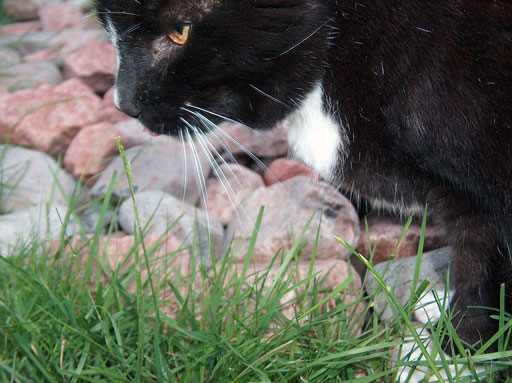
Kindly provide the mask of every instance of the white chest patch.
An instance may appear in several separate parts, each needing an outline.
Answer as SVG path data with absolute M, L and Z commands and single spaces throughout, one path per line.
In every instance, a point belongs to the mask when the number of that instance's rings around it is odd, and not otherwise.
M 323 91 L 320 83 L 315 88 L 304 100 L 298 109 L 287 118 L 286 122 L 289 126 L 288 140 L 290 147 L 291 154 L 302 161 L 309 166 L 327 181 L 332 180 L 334 169 L 341 149 L 343 153 L 344 137 L 344 130 L 326 110 L 323 104 Z

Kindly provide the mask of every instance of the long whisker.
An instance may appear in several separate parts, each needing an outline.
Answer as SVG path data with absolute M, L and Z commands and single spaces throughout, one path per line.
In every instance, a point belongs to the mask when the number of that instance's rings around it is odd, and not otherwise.
M 260 136 L 261 136 L 270 146 L 271 142 L 264 134 L 259 131 L 248 126 L 238 121 L 231 119 L 228 117 L 208 110 L 189 104 L 188 106 L 190 107 L 206 113 L 217 117 L 229 122 L 240 125 L 254 133 L 259 135 Z M 181 109 L 191 114 L 198 113 L 190 110 L 184 107 L 181 108 Z M 209 121 L 209 125 L 213 125 L 213 127 L 217 128 L 217 125 L 212 122 L 204 116 L 202 114 L 201 116 Z
M 204 122 L 204 126 L 219 131 L 225 135 L 229 141 L 233 142 L 236 145 L 254 161 L 264 170 L 269 172 L 276 181 L 277 183 L 282 184 L 275 174 L 256 156 L 247 148 L 239 142 L 229 134 L 201 114 L 187 109 L 182 107 L 182 109 L 190 113 L 197 118 L 202 122 Z
M 183 153 L 182 151 L 183 166 L 184 184 L 183 189 L 182 206 L 184 205 L 185 197 L 186 197 L 187 179 L 187 158 L 185 142 L 183 134 L 183 130 L 179 129 L 179 139 L 182 145 Z
M 197 173 L 196 174 L 198 179 L 199 185 L 205 208 L 207 220 L 208 232 L 208 237 L 210 232 L 210 223 L 208 211 L 208 198 L 207 194 L 206 181 L 203 173 L 199 156 L 192 137 L 188 129 L 186 132 L 192 152 Z M 186 123 L 187 127 L 188 125 L 192 130 L 192 126 L 185 120 L 182 121 Z
M 139 14 L 123 11 L 98 11 L 89 14 L 90 16 L 94 16 L 103 14 L 107 15 L 111 14 L 115 14 L 131 16 L 135 16 L 139 17 L 141 15 Z
M 238 213 L 239 208 L 243 212 L 249 223 L 254 229 L 254 223 L 253 223 L 236 194 L 225 174 L 217 163 L 212 159 L 211 164 L 212 164 L 212 168 L 224 189 L 234 209 L 235 214 L 236 214 L 241 227 L 244 227 Z M 196 136 L 206 153 L 208 145 L 215 151 L 216 150 L 211 143 L 209 143 L 207 139 L 196 130 Z M 242 186 L 238 178 L 222 157 L 220 157 L 223 162 L 241 188 Z M 233 197 L 236 201 L 231 198 L 231 194 Z
M 293 108 L 284 102 L 272 96 L 253 85 L 251 84 L 249 84 L 250 87 L 262 95 L 279 104 L 289 109 L 291 109 Z
M 310 34 L 297 43 L 278 55 L 270 58 L 266 58 L 265 60 L 267 61 L 275 59 L 284 55 L 288 53 L 296 48 L 308 40 L 312 37 L 317 33 L 333 19 L 330 18 L 326 21 L 316 29 Z

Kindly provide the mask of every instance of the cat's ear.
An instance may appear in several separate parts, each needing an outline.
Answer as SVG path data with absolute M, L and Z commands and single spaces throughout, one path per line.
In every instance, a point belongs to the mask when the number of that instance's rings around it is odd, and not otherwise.
M 185 45 L 188 40 L 191 29 L 191 24 L 185 23 L 174 25 L 167 35 L 170 40 L 179 45 Z

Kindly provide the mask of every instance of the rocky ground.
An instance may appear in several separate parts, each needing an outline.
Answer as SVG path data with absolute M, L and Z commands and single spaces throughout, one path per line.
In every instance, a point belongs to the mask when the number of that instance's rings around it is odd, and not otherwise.
M 335 286 L 354 271 L 349 260 L 349 251 L 335 240 L 333 235 L 338 236 L 367 256 L 373 247 L 375 264 L 387 260 L 402 232 L 402 220 L 368 211 L 368 235 L 361 214 L 340 191 L 322 182 L 304 165 L 287 158 L 286 126 L 281 125 L 262 133 L 256 133 L 238 125 L 224 125 L 222 129 L 242 145 L 219 133 L 194 149 L 171 137 L 152 137 L 138 123 L 116 110 L 113 101 L 113 87 L 116 62 L 114 49 L 94 16 L 87 16 L 90 11 L 88 1 L 32 0 L 6 0 L 4 9 L 15 22 L 0 28 L 0 143 L 9 144 L 0 146 L 1 195 L 0 202 L 0 255 L 8 256 L 15 245 L 22 241 L 58 238 L 74 190 L 79 194 L 66 234 L 78 239 L 96 232 L 102 198 L 108 193 L 111 179 L 115 178 L 107 220 L 101 230 L 105 234 L 102 245 L 113 264 L 134 245 L 134 213 L 122 162 L 113 139 L 119 137 L 131 162 L 137 207 L 143 226 L 147 225 L 147 243 L 153 243 L 165 233 L 167 252 L 192 245 L 195 220 L 200 244 L 211 241 L 215 257 L 221 256 L 232 243 L 236 256 L 242 263 L 261 205 L 265 208 L 253 259 L 255 269 L 264 268 L 280 248 L 288 249 L 314 213 L 323 212 L 316 257 L 318 271 L 336 270 L 326 282 Z M 396 252 L 397 259 L 415 256 L 420 235 L 420 225 L 413 223 Z M 302 265 L 310 265 L 320 215 L 316 214 L 305 234 L 307 242 L 302 252 Z M 428 227 L 425 249 L 434 249 L 440 246 L 441 229 Z M 208 263 L 210 247 L 201 246 L 204 261 Z M 361 280 L 358 275 L 354 284 L 355 291 L 361 291 Z M 181 217 L 170 230 L 169 225 Z

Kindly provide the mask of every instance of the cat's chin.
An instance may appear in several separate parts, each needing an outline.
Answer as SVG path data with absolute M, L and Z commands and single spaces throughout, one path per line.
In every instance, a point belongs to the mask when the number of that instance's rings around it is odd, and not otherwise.
M 157 137 L 163 135 L 160 133 L 158 133 L 152 130 L 145 126 L 143 126 L 143 132 L 150 135 L 154 137 Z

